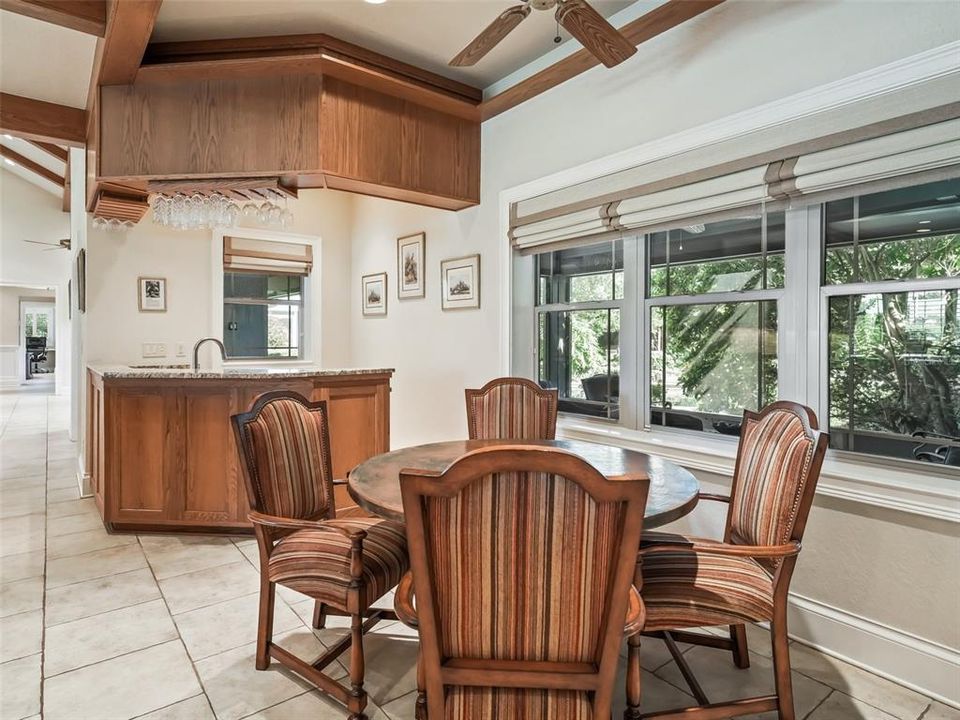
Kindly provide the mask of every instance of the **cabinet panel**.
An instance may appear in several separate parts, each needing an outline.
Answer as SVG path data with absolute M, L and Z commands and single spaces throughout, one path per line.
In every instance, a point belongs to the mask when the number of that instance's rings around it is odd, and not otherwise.
M 237 493 L 243 491 L 237 471 L 236 450 L 229 422 L 224 422 L 233 412 L 233 393 L 229 392 L 186 394 L 184 398 L 184 410 L 185 484 L 183 494 L 182 514 L 185 519 L 223 521 L 242 518 L 234 518 L 238 504 Z
M 116 463 L 114 468 L 113 482 L 117 492 L 111 508 L 118 514 L 116 519 L 121 520 L 121 514 L 140 511 L 161 514 L 165 511 L 167 503 L 165 476 L 169 473 L 169 459 L 175 439 L 169 420 L 176 407 L 176 397 L 166 393 L 122 390 L 114 398 L 115 415 L 111 428 Z

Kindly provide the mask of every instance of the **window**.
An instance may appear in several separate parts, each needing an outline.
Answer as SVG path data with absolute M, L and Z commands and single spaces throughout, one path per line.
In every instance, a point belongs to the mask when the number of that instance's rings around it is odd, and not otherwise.
M 52 313 L 48 310 L 30 310 L 25 312 L 25 336 L 30 337 L 49 337 L 49 327 Z
M 303 289 L 305 276 L 290 274 L 271 274 L 225 271 L 224 276 L 224 343 L 228 358 L 296 359 L 302 357 L 303 319 Z
M 539 380 L 542 386 L 559 389 L 559 410 L 612 419 L 619 418 L 620 323 L 623 294 L 623 242 L 616 241 L 546 253 L 536 256 L 538 352 Z
M 823 208 L 824 286 L 828 316 L 827 346 L 829 427 L 832 447 L 855 452 L 912 459 L 928 452 L 943 458 L 955 453 L 960 465 L 960 311 L 958 307 L 960 260 L 960 179 L 828 202 Z
M 650 334 L 649 357 L 649 424 L 734 435 L 738 434 L 743 408 L 757 409 L 776 399 L 778 383 L 777 350 L 777 289 L 784 285 L 785 221 L 783 212 L 763 213 L 656 233 L 647 236 L 648 313 Z

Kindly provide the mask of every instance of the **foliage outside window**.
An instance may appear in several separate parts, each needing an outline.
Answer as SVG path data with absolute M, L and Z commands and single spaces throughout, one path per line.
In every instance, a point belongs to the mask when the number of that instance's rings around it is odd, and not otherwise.
M 302 357 L 303 317 L 303 295 L 304 275 L 268 274 L 245 272 L 224 272 L 224 343 L 228 358 L 296 359 Z
M 960 260 L 960 179 L 846 199 L 825 204 L 823 215 L 823 234 L 825 251 L 824 288 L 828 303 L 829 427 L 832 447 L 868 454 L 941 461 L 960 466 L 960 313 L 958 307 Z
M 784 212 L 758 214 L 654 233 L 647 237 L 648 306 L 650 327 L 649 384 L 650 423 L 699 431 L 738 435 L 743 408 L 757 409 L 777 398 L 777 304 L 773 291 L 784 285 L 785 221 Z M 754 301 L 717 301 L 717 295 L 745 291 L 760 292 Z
M 536 259 L 538 352 L 539 380 L 543 387 L 558 388 L 561 411 L 615 419 L 619 417 L 620 331 L 620 307 L 623 296 L 623 243 L 618 240 L 590 246 L 566 249 L 538 255 Z
M 39 312 L 31 311 L 25 312 L 25 336 L 30 337 L 48 337 L 49 312 L 43 311 Z

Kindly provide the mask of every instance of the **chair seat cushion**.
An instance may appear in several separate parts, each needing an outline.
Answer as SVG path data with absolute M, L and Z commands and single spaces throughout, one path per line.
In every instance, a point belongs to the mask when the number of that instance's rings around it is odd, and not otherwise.
M 350 566 L 351 540 L 335 528 L 366 531 L 366 536 L 363 541 L 363 572 L 360 591 L 360 605 L 366 608 L 396 585 L 409 566 L 405 530 L 402 524 L 373 518 L 350 518 L 325 521 L 326 529 L 299 530 L 281 539 L 274 548 L 268 563 L 268 575 L 270 580 L 341 609 L 347 609 L 348 590 L 351 579 Z
M 646 631 L 653 631 L 770 620 L 773 612 L 773 585 L 771 573 L 752 558 L 728 557 L 678 548 L 676 552 L 655 553 L 644 556 L 642 567 L 643 584 L 641 592 L 647 611 Z M 712 540 L 690 538 L 698 543 L 719 544 Z M 647 546 L 653 538 L 646 538 L 643 544 Z
M 535 718 L 539 720 L 592 720 L 594 711 L 587 692 L 534 689 L 467 687 L 450 687 L 446 697 L 444 720 L 526 720 Z

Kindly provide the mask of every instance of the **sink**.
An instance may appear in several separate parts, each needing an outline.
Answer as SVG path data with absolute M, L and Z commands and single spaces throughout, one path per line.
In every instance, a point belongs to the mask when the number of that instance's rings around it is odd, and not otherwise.
M 145 369 L 168 370 L 187 370 L 191 369 L 189 364 L 140 364 L 138 365 L 129 365 L 128 367 L 132 369 Z

